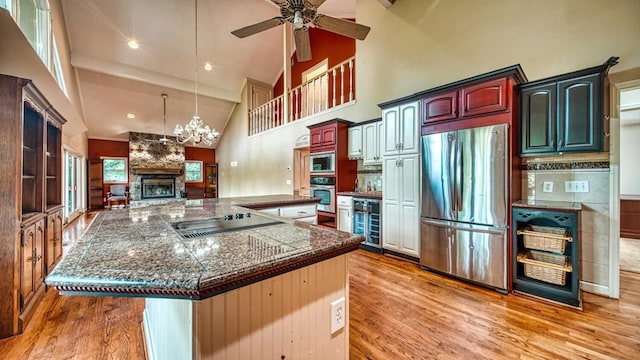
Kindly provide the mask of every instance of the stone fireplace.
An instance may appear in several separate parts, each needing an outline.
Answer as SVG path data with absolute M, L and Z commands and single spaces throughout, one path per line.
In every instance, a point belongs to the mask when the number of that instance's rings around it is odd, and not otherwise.
M 185 191 L 185 178 L 184 174 L 185 154 L 184 145 L 180 144 L 172 137 L 168 137 L 170 141 L 165 144 L 159 141 L 162 135 L 130 132 L 129 137 L 130 198 L 135 201 L 144 199 L 178 197 Z

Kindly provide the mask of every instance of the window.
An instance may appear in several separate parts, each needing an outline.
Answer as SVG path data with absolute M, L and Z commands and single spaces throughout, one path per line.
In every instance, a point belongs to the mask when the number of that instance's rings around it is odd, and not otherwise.
M 103 158 L 103 181 L 106 183 L 124 183 L 128 182 L 128 173 L 127 158 Z
M 0 0 L 0 7 L 7 9 L 12 16 L 13 16 L 14 12 L 12 1 L 13 0 Z
M 53 54 L 53 65 L 50 69 L 59 86 L 68 98 L 68 95 L 60 61 L 57 43 L 55 38 L 52 34 L 52 40 L 53 48 L 52 46 Z
M 19 26 L 47 68 L 50 66 L 50 42 L 51 32 L 50 13 L 48 0 L 20 0 L 18 12 L 19 20 Z
M 185 182 L 203 182 L 203 161 L 191 161 L 187 160 L 185 163 Z

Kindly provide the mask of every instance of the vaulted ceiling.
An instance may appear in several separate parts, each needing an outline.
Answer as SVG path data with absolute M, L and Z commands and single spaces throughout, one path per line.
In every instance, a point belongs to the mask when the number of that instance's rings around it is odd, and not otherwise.
M 195 113 L 195 0 L 63 0 L 62 4 L 71 51 L 71 62 L 77 73 L 82 102 L 83 115 L 87 122 L 89 138 L 127 140 L 129 131 L 164 134 L 162 93 L 167 93 L 167 133 L 171 134 L 176 124 L 184 125 Z M 283 70 L 283 26 L 277 27 L 240 40 L 231 34 L 232 30 L 279 15 L 279 8 L 271 0 L 198 0 L 198 113 L 206 124 L 222 132 L 234 107 L 240 100 L 241 91 L 246 77 L 273 84 Z M 318 11 L 336 17 L 355 18 L 355 0 L 327 0 Z M 139 49 L 131 49 L 126 43 L 131 39 L 137 39 Z M 210 72 L 203 69 L 207 61 L 214 67 Z M 127 118 L 128 113 L 135 114 L 134 120 Z

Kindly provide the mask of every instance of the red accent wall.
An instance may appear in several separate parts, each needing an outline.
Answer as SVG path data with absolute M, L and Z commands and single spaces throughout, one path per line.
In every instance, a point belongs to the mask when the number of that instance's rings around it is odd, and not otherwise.
M 203 181 L 198 183 L 186 183 L 185 185 L 187 193 L 194 191 L 204 193 L 204 190 L 195 190 L 198 189 L 205 189 L 204 176 L 204 168 L 205 164 L 210 163 L 215 163 L 215 149 L 204 148 L 190 147 L 185 147 L 185 160 L 199 160 L 203 162 Z
M 317 28 L 311 27 L 309 30 L 310 40 L 312 51 L 312 59 L 305 62 L 297 62 L 296 54 L 294 53 L 292 57 L 291 80 L 291 88 L 301 85 L 302 73 L 315 65 L 324 59 L 328 59 L 328 67 L 330 68 L 355 55 L 356 46 L 355 45 L 355 39 L 350 38 Z M 274 98 L 283 94 L 283 75 L 281 74 L 274 86 Z
M 108 157 L 124 157 L 128 158 L 129 154 L 129 145 L 128 141 L 114 141 L 110 140 L 88 139 L 88 159 L 98 159 L 105 156 Z

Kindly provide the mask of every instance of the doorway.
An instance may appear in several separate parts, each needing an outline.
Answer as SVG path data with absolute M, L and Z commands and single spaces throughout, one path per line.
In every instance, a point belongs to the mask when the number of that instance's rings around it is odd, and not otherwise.
M 637 141 L 640 136 L 640 86 L 620 90 L 620 212 L 620 271 L 640 272 L 640 264 L 636 261 L 640 255 L 640 225 L 635 220 L 640 214 L 640 184 L 637 180 L 640 176 L 640 168 L 637 164 L 636 154 L 640 153 L 640 145 Z
M 325 110 L 328 108 L 329 84 L 328 86 L 329 77 L 327 73 L 328 69 L 328 59 L 325 59 L 302 73 L 302 84 L 306 84 L 303 88 L 304 94 L 302 104 L 302 109 L 303 117 L 312 115 Z
M 293 175 L 294 173 L 293 191 L 294 195 L 306 196 L 310 196 L 310 168 L 309 157 L 310 151 L 308 146 L 303 148 L 297 148 L 293 150 Z
M 64 224 L 68 223 L 72 221 L 82 213 L 83 205 L 83 187 L 82 176 L 83 172 L 82 165 L 82 158 L 68 149 L 64 149 L 64 205 Z

